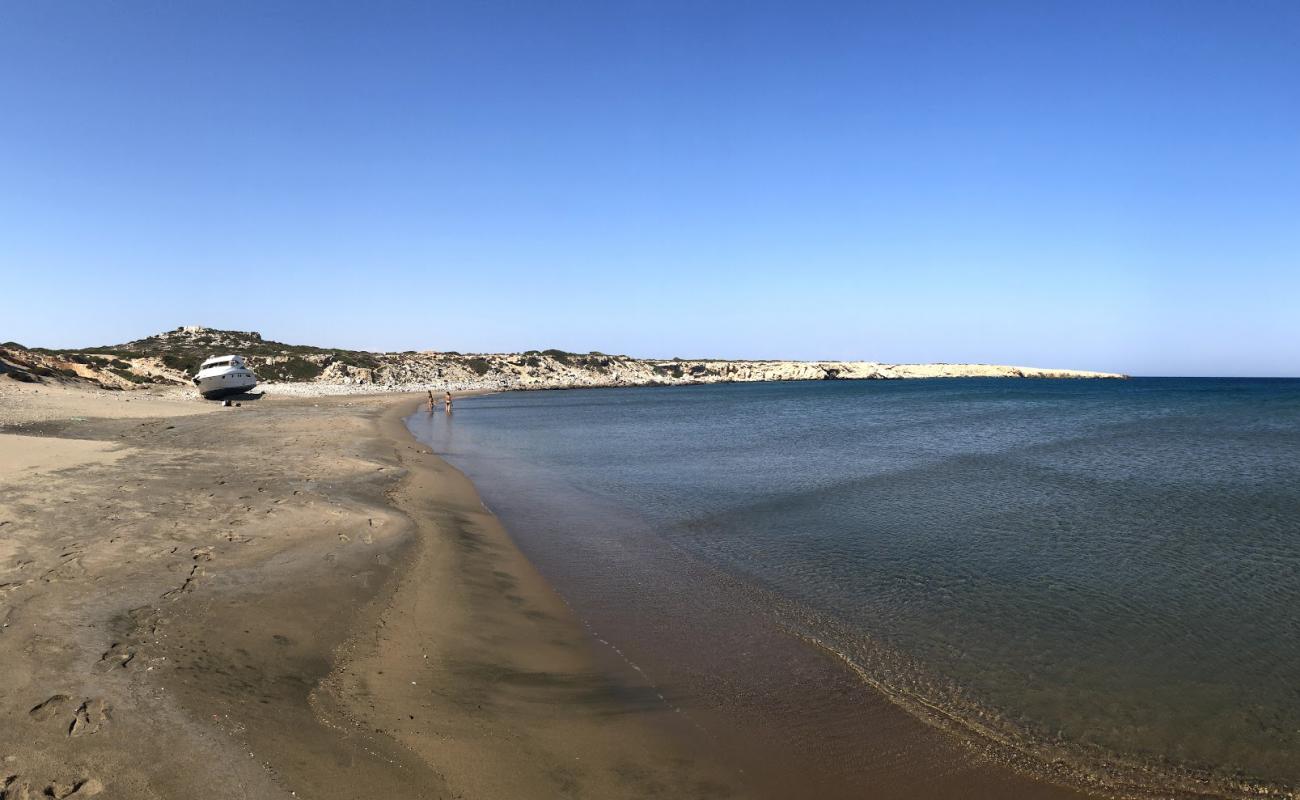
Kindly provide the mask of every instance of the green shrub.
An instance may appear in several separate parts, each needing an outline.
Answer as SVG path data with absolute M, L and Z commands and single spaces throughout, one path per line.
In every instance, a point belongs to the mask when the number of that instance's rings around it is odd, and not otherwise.
M 141 384 L 150 383 L 150 380 L 141 376 L 135 374 L 125 369 L 114 367 L 110 367 L 109 371 L 118 376 L 135 384 Z
M 182 355 L 169 353 L 162 356 L 162 362 L 168 367 L 189 374 L 197 372 L 199 364 L 201 363 L 197 357 L 192 355 Z
M 333 351 L 335 359 L 341 363 L 351 367 L 374 369 L 380 366 L 378 359 L 372 353 L 357 351 L 344 351 L 337 350 Z
M 491 370 L 491 365 L 486 358 L 479 357 L 475 357 L 470 359 L 466 362 L 466 366 L 477 375 L 482 376 Z
M 261 368 L 263 376 L 272 380 L 287 381 L 308 381 L 320 375 L 324 367 L 299 356 L 293 356 L 284 362 L 268 364 Z
M 569 365 L 572 363 L 570 359 L 571 354 L 565 351 L 554 349 L 547 349 L 541 353 L 550 357 L 559 363 L 565 365 Z

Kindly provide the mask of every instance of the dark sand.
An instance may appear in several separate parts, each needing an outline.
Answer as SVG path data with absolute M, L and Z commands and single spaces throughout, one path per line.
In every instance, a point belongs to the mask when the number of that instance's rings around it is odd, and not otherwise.
M 23 462 L 0 479 L 0 788 L 5 800 L 42 797 L 185 798 L 348 798 L 771 797 L 824 796 L 813 759 L 786 752 L 768 734 L 736 735 L 734 724 L 711 725 L 707 708 L 686 722 L 649 684 L 590 636 L 517 549 L 465 478 L 412 439 L 400 421 L 416 397 L 268 399 L 197 415 L 149 418 L 133 403 L 132 418 L 92 418 L 103 406 L 87 399 L 82 420 L 52 419 L 25 427 L 23 434 L 115 443 L 63 443 L 36 457 L 33 441 L 0 436 L 0 461 Z M 872 694 L 834 660 L 789 638 L 792 681 L 773 688 L 781 704 L 818 708 L 829 691 L 857 704 L 853 726 L 829 725 L 826 741 L 850 741 L 877 779 L 830 793 L 864 797 L 1067 797 L 1070 793 L 1012 773 Z M 78 404 L 63 396 L 59 414 Z

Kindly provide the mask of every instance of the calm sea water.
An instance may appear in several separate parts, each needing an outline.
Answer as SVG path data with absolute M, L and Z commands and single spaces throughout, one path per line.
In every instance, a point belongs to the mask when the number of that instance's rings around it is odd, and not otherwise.
M 454 416 L 416 414 L 410 427 L 476 481 L 487 501 L 580 613 L 613 625 L 607 606 L 618 605 L 630 619 L 658 575 L 697 565 L 670 593 L 686 610 L 711 581 L 731 584 L 736 617 L 762 616 L 842 654 L 875 683 L 898 696 L 936 706 L 1053 758 L 1122 759 L 1159 769 L 1182 768 L 1300 785 L 1300 380 L 1136 379 L 1125 381 L 981 380 L 761 384 L 506 394 L 458 401 Z

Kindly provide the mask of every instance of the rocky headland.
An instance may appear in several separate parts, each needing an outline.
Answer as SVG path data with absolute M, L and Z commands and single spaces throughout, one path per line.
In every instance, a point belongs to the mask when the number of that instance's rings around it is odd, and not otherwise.
M 0 343 L 0 373 L 25 382 L 82 382 L 108 389 L 128 389 L 162 385 L 186 386 L 204 358 L 229 353 L 244 355 L 263 382 L 277 384 L 291 393 L 319 394 L 416 390 L 520 390 L 806 380 L 874 380 L 971 377 L 1026 378 L 1124 378 L 1121 374 L 1076 370 L 985 364 L 890 364 L 871 361 L 800 361 L 778 360 L 655 359 L 592 352 L 576 353 L 552 349 L 504 354 L 468 354 L 434 351 L 370 352 L 286 344 L 263 339 L 259 333 L 188 326 L 122 344 L 59 350 L 25 347 L 15 342 Z

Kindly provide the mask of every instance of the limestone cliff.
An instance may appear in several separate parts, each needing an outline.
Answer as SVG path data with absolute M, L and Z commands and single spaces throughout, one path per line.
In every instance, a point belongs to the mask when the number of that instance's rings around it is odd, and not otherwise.
M 889 364 L 867 361 L 825 361 L 650 359 L 593 352 L 579 354 L 553 350 L 506 354 L 464 354 L 438 351 L 380 353 L 291 345 L 263 340 L 258 333 L 186 327 L 123 344 L 68 350 L 25 348 L 12 342 L 0 346 L 0 370 L 20 379 L 91 381 L 112 389 L 162 383 L 186 384 L 204 358 L 228 353 L 243 354 L 262 381 L 305 384 L 322 389 L 379 390 L 561 389 L 565 388 L 811 380 L 864 380 L 969 377 L 1034 378 L 1123 378 L 1113 373 L 984 364 Z

